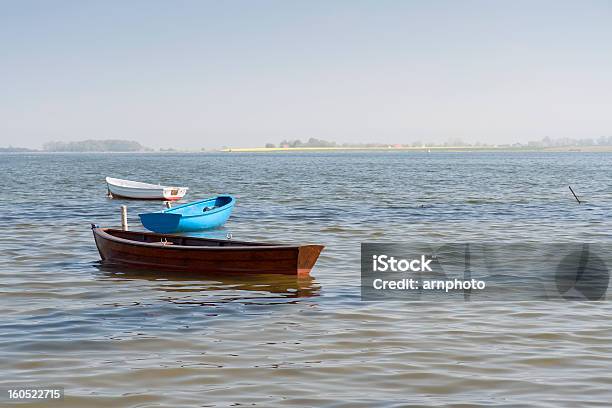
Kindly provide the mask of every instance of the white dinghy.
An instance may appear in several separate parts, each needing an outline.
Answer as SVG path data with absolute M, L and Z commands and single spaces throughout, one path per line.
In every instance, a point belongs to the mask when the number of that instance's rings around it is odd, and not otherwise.
M 175 187 L 158 185 L 121 179 L 106 177 L 109 193 L 113 196 L 137 199 L 152 199 L 173 201 L 181 199 L 187 192 L 188 187 Z

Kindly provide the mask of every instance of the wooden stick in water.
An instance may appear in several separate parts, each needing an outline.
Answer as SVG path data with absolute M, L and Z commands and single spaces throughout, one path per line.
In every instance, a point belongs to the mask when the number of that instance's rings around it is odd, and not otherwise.
M 122 230 L 127 231 L 128 231 L 129 228 L 127 218 L 127 207 L 126 205 L 122 205 L 121 208 L 121 222 Z
M 570 191 L 571 191 L 578 203 L 580 204 L 581 202 L 578 197 L 575 193 L 571 187 L 572 186 L 568 186 Z

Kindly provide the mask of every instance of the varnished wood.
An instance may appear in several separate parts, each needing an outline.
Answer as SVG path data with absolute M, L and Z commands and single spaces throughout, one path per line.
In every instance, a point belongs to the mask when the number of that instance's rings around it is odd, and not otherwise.
M 320 253 L 324 247 L 320 245 L 286 245 L 190 237 L 183 236 L 132 231 L 124 231 L 112 229 L 93 227 L 94 238 L 103 262 L 128 265 L 136 267 L 186 271 L 206 273 L 231 273 L 308 275 L 316 262 Z

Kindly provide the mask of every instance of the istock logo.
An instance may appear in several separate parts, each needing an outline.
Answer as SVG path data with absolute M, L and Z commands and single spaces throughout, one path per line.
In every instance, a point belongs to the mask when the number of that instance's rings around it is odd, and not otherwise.
M 586 243 L 537 243 L 532 242 L 472 243 L 361 243 L 361 299 L 365 301 L 433 299 L 437 300 L 454 299 L 465 301 L 531 301 L 554 300 L 602 301 L 612 299 L 607 294 L 611 284 L 612 251 L 606 244 Z
M 414 259 L 410 260 L 406 259 L 398 259 L 392 256 L 382 255 L 373 255 L 373 271 L 378 272 L 383 272 L 387 271 L 396 272 L 405 272 L 409 271 L 418 272 L 433 272 L 429 265 L 432 261 L 432 259 L 427 259 L 426 255 L 421 255 L 420 259 Z

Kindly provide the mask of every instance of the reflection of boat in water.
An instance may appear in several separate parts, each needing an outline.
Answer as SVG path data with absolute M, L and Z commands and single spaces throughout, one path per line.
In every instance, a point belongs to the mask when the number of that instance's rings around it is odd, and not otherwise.
M 204 276 L 198 273 L 157 270 L 135 269 L 117 265 L 110 265 L 99 263 L 96 267 L 104 273 L 103 277 L 121 282 L 135 280 L 146 280 L 151 282 L 151 288 L 170 294 L 174 303 L 192 303 L 207 304 L 240 301 L 260 302 L 266 299 L 292 299 L 319 296 L 320 287 L 317 281 L 310 276 L 303 276 L 268 274 L 249 275 L 239 274 L 208 274 Z

